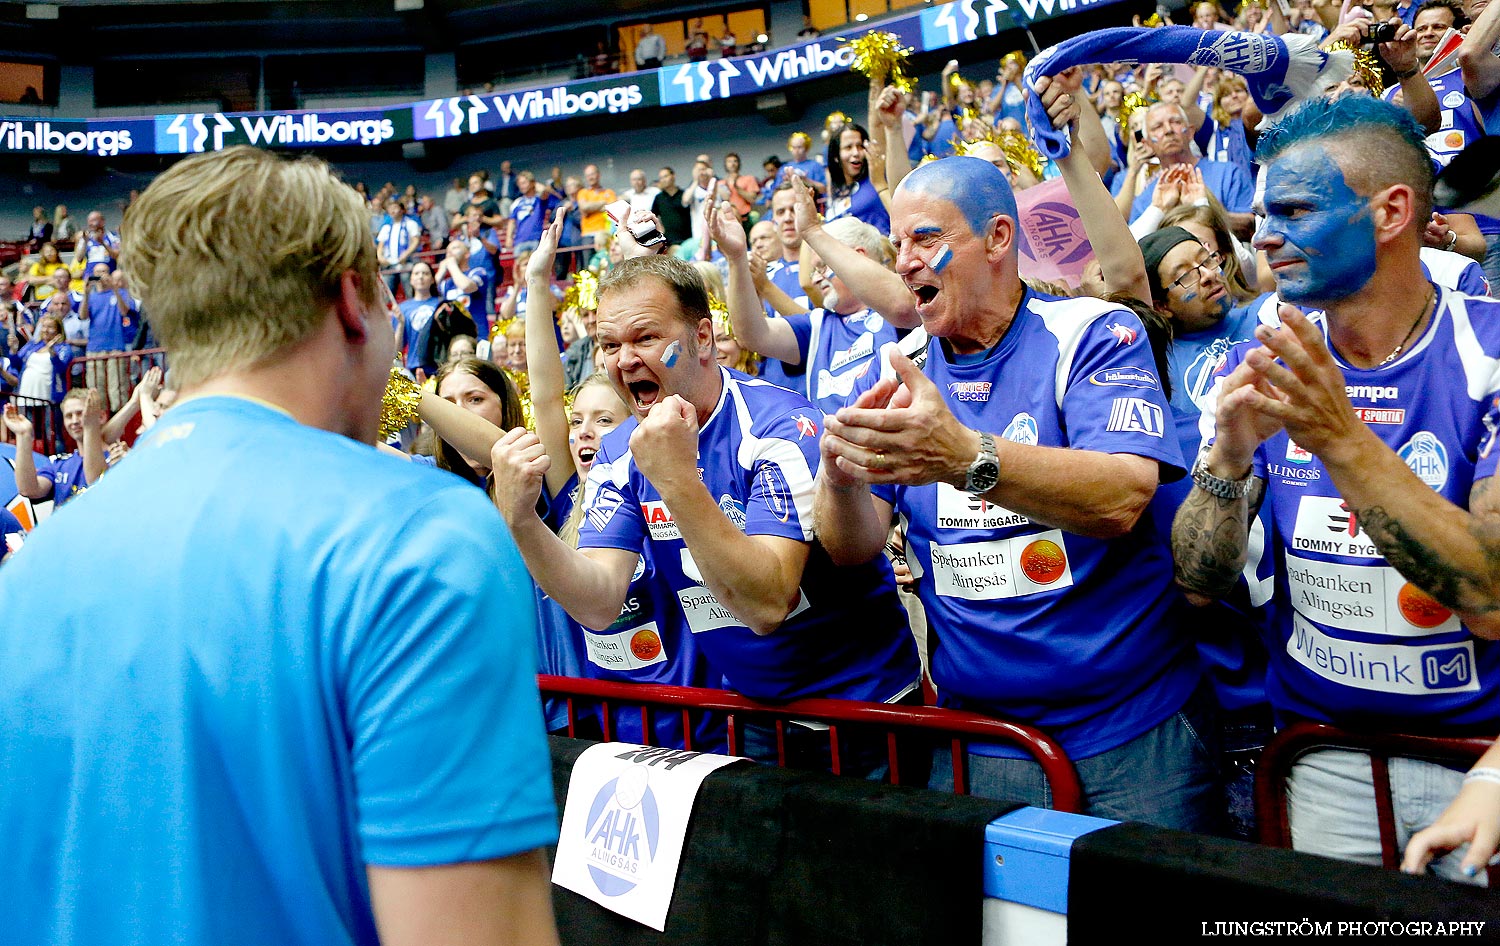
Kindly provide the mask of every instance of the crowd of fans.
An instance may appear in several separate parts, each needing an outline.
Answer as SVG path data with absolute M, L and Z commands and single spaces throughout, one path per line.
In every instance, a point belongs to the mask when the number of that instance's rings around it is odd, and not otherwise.
M 598 167 L 476 170 L 441 194 L 362 185 L 402 370 L 421 387 L 417 423 L 381 448 L 441 467 L 491 492 L 535 581 L 543 673 L 735 689 L 754 698 L 921 702 L 923 674 L 942 704 L 1028 722 L 1056 736 L 1076 762 L 1092 814 L 1250 836 L 1249 774 L 1274 726 L 1296 719 L 1439 734 L 1495 734 L 1500 646 L 1489 641 L 1494 605 L 1430 564 L 1461 572 L 1475 555 L 1381 520 L 1398 503 L 1440 502 L 1458 534 L 1487 518 L 1495 382 L 1471 365 L 1499 354 L 1500 307 L 1485 298 L 1500 272 L 1500 220 L 1432 208 L 1432 170 L 1487 133 L 1500 82 L 1500 8 L 1475 0 L 1352 7 L 1301 0 L 1293 7 L 1192 5 L 1194 28 L 1292 34 L 1373 51 L 1377 59 L 1270 134 L 1240 75 L 1200 66 L 1093 64 L 1026 86 L 1019 52 L 977 80 L 949 62 L 937 90 L 906 92 L 874 82 L 866 116 L 833 115 L 749 172 L 739 154 L 704 151 L 681 177 L 669 166 L 606 182 Z M 148 315 L 115 264 L 120 241 L 97 211 L 77 230 L 37 208 L 36 259 L 0 286 L 0 391 L 58 405 L 73 454 L 32 455 L 35 419 L 14 404 L 3 415 L 17 498 L 0 517 L 15 555 L 48 498 L 59 507 L 95 482 L 173 401 L 172 378 L 124 356 L 89 358 L 83 384 L 70 383 L 72 360 L 149 346 Z M 1417 870 L 1439 849 L 1479 842 L 1439 861 L 1446 876 L 1470 880 L 1500 834 L 1500 771 L 1482 764 L 1470 776 L 1442 769 L 1427 812 L 1403 826 Z M 1378 863 L 1369 781 L 1327 752 L 1298 767 L 1292 828 L 1299 847 Z M 1060 177 L 1094 250 L 1078 287 L 1020 279 L 1014 195 Z M 1329 668 L 1412 642 L 1446 645 L 1470 670 L 1451 685 L 1403 686 L 1395 650 L 1358 680 Z M 969 759 L 973 791 L 1046 803 L 1036 772 L 1000 747 L 974 746 Z M 1068 156 L 1046 161 L 1028 141 L 1027 103 L 1034 95 L 1075 144 Z M 1359 541 L 1309 546 L 1308 509 L 1328 507 Z M 1302 390 L 1315 367 L 1335 407 L 1314 421 L 1295 413 Z M 1405 320 L 1393 337 L 1359 335 L 1360 313 L 1383 307 Z M 792 756 L 826 766 L 826 739 L 794 725 Z M 880 778 L 883 748 L 856 745 L 843 768 Z M 1449 29 L 1468 32 L 1449 69 L 1424 73 Z M 724 748 L 724 720 L 701 717 L 695 746 Z M 1379 453 L 1381 474 L 1350 472 L 1351 444 Z M 1407 632 L 1375 628 L 1411 604 L 1425 616 Z M 1452 386 L 1455 371 L 1471 382 L 1436 408 L 1414 397 Z M 681 720 L 665 713 L 651 739 L 681 742 Z M 751 730 L 746 752 L 774 756 L 775 735 Z M 638 714 L 619 714 L 618 739 L 644 738 Z M 1372 25 L 1390 23 L 1391 39 L 1368 45 Z M 548 728 L 566 726 L 565 707 L 549 706 Z M 637 65 L 661 60 L 643 41 Z

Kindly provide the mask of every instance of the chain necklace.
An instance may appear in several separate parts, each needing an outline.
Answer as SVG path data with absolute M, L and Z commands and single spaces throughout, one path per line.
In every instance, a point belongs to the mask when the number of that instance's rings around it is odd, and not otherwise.
M 1392 362 L 1404 351 L 1406 346 L 1411 340 L 1418 327 L 1427 315 L 1428 308 L 1435 300 L 1435 295 L 1430 293 L 1425 300 L 1417 317 L 1402 340 L 1391 353 L 1386 356 L 1376 367 L 1382 367 Z

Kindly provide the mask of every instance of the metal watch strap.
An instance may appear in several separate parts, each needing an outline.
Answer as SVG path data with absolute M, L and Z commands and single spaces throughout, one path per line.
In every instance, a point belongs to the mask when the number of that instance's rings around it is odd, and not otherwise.
M 1201 454 L 1195 462 L 1191 472 L 1191 476 L 1195 485 L 1211 495 L 1225 500 L 1237 500 L 1245 497 L 1249 493 L 1252 475 L 1248 475 L 1241 480 L 1230 480 L 1215 476 L 1207 470 L 1205 457 Z

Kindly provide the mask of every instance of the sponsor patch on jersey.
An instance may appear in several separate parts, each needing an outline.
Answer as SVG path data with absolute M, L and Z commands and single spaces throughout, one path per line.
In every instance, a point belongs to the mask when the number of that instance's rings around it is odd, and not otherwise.
M 593 502 L 585 517 L 590 526 L 598 532 L 602 532 L 624 502 L 623 496 L 611 484 L 599 488 Z
M 1036 446 L 1039 442 L 1039 429 L 1036 419 L 1028 413 L 1022 412 L 1015 415 L 1002 433 L 1002 439 L 1029 446 Z
M 645 574 L 645 563 L 643 555 L 638 555 L 638 559 L 630 581 L 633 582 L 638 581 Z
M 870 357 L 874 354 L 875 346 L 875 335 L 869 331 L 860 336 L 848 349 L 833 354 L 830 359 L 829 366 L 830 371 L 836 371 L 861 359 Z
M 784 523 L 789 521 L 795 513 L 793 494 L 784 476 L 775 464 L 767 463 L 762 465 L 757 476 L 765 503 L 770 512 L 780 521 Z
M 1060 529 L 984 542 L 930 546 L 931 570 L 935 590 L 939 595 L 970 600 L 998 600 L 1057 590 L 1073 586 L 1073 579 L 1064 536 Z
M 956 401 L 987 402 L 991 394 L 992 383 L 988 381 L 962 381 L 960 382 L 949 382 L 948 391 L 951 398 Z
M 1031 524 L 1027 517 L 940 481 L 937 485 L 937 529 L 952 529 L 996 530 Z
M 1144 434 L 1159 438 L 1163 437 L 1165 428 L 1162 408 L 1146 399 L 1126 397 L 1113 399 L 1106 429 L 1112 431 Z
M 1310 464 L 1313 459 L 1313 454 L 1309 451 L 1301 447 L 1288 437 L 1288 445 L 1286 453 L 1286 459 L 1290 462 L 1298 464 Z
M 699 584 L 676 592 L 691 632 L 695 634 L 727 627 L 741 627 L 745 626 L 731 611 L 720 602 L 711 590 Z M 786 621 L 800 614 L 810 606 L 800 587 L 798 605 L 788 614 Z
M 1427 431 L 1419 431 L 1397 451 L 1398 455 L 1424 483 L 1436 490 L 1441 490 L 1446 483 L 1449 470 L 1447 450 L 1436 436 Z
M 1115 321 L 1107 324 L 1105 328 L 1117 339 L 1117 346 L 1133 344 L 1138 337 L 1138 330 Z
M 717 500 L 719 507 L 730 521 L 742 532 L 746 529 L 746 512 L 744 503 L 726 493 Z
M 1465 101 L 1465 96 L 1462 92 L 1456 91 L 1451 91 L 1443 96 L 1442 103 L 1445 108 L 1455 109 L 1461 107 Z
M 1301 487 L 1308 483 L 1320 480 L 1323 474 L 1322 469 L 1308 465 L 1285 465 L 1272 462 L 1266 465 L 1266 469 L 1269 474 L 1277 476 L 1289 485 Z
M 667 658 L 659 633 L 658 625 L 653 622 L 641 626 L 617 632 L 597 633 L 585 630 L 584 636 L 588 660 L 603 669 L 619 672 L 630 671 L 666 662 Z
M 1404 423 L 1405 415 L 1404 409 L 1398 408 L 1373 408 L 1355 407 L 1355 413 L 1359 420 L 1367 424 L 1399 425 Z
M 1155 390 L 1159 389 L 1159 382 L 1155 375 L 1148 370 L 1127 366 L 1101 369 L 1088 376 L 1089 383 L 1101 386 L 1115 386 Z
M 1297 613 L 1318 624 L 1375 635 L 1410 638 L 1457 631 L 1461 626 L 1456 615 L 1411 584 L 1393 568 L 1383 565 L 1365 565 L 1320 561 L 1287 553 L 1286 574 L 1290 602 Z
M 817 437 L 818 433 L 818 428 L 816 422 L 806 415 L 796 415 L 792 418 L 795 423 L 799 438 L 799 440 L 809 436 Z
M 1287 653 L 1309 671 L 1331 682 L 1360 689 L 1394 694 L 1419 696 L 1479 690 L 1472 641 L 1431 646 L 1365 643 L 1332 637 L 1299 615 L 1293 614 L 1293 632 L 1286 644 Z
M 652 539 L 659 541 L 673 540 L 681 538 L 680 532 L 670 511 L 662 501 L 648 501 L 640 503 L 642 514 Z
M 1374 544 L 1359 526 L 1356 513 L 1348 508 L 1339 497 L 1305 496 L 1299 501 L 1291 544 L 1293 550 L 1348 557 L 1378 559 L 1382 557 Z

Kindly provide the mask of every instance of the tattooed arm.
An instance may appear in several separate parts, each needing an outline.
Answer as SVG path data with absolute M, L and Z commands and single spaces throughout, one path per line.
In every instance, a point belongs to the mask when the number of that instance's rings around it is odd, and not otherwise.
M 1265 481 L 1257 477 L 1251 481 L 1247 496 L 1237 500 L 1222 499 L 1195 486 L 1181 506 L 1174 520 L 1171 537 L 1176 582 L 1194 604 L 1205 604 L 1228 593 L 1239 577 L 1247 558 L 1249 523 L 1258 509 L 1264 494 Z M 1208 472 L 1223 476 L 1210 463 Z

